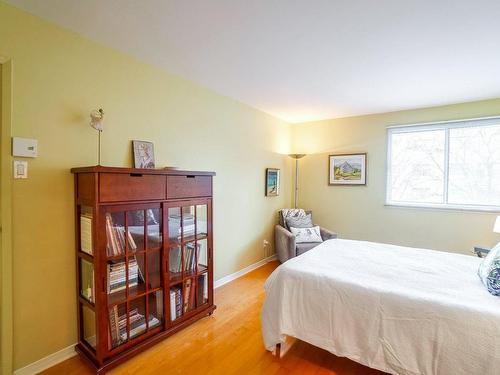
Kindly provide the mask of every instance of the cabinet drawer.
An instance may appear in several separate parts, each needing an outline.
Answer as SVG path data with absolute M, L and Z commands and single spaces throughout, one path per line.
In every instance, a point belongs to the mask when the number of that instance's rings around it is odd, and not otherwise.
M 111 202 L 135 200 L 165 199 L 166 193 L 166 177 L 161 175 L 136 174 L 132 173 L 128 174 L 124 173 L 104 173 L 99 175 L 99 196 L 101 202 Z
M 200 197 L 211 196 L 212 194 L 212 176 L 192 176 L 188 175 L 186 176 L 167 176 L 167 199 Z

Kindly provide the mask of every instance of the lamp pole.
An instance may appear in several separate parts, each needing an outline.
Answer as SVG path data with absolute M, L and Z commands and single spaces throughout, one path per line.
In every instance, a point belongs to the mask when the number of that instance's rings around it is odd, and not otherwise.
M 101 136 L 102 130 L 98 130 L 98 164 L 100 167 L 101 163 Z
M 96 130 L 98 131 L 98 164 L 100 167 L 101 163 L 101 134 L 103 130 L 103 124 L 104 112 L 102 108 L 101 108 L 97 110 L 93 110 L 90 114 L 91 121 L 90 122 L 90 126 Z
M 305 154 L 290 154 L 288 155 L 294 159 L 295 159 L 295 184 L 294 203 L 294 208 L 297 208 L 298 200 L 298 192 L 299 172 L 299 159 L 307 155 Z

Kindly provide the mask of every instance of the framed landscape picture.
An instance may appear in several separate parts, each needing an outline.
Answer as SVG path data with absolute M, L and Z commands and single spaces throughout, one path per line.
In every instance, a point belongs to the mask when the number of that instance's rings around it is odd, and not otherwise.
M 154 150 L 154 146 L 152 142 L 134 140 L 132 141 L 133 145 L 134 167 L 137 168 L 155 168 Z
M 366 185 L 366 153 L 360 153 L 358 154 L 349 154 L 329 155 L 329 185 Z
M 266 171 L 266 186 L 265 195 L 268 196 L 277 196 L 279 195 L 280 185 L 280 169 L 271 168 L 267 168 Z

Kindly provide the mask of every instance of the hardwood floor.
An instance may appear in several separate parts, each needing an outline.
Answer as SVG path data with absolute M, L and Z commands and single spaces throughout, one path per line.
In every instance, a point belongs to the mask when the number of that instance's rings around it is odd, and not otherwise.
M 215 290 L 215 301 L 217 309 L 212 316 L 203 319 L 128 361 L 110 372 L 109 374 L 231 374 L 290 374 L 379 375 L 383 373 L 363 366 L 345 358 L 339 358 L 328 352 L 298 340 L 282 359 L 278 359 L 264 349 L 261 335 L 260 314 L 264 296 L 263 284 L 267 277 L 278 266 L 277 262 L 272 262 L 234 281 Z M 44 375 L 61 374 L 68 375 L 93 373 L 79 357 L 73 357 L 43 372 Z

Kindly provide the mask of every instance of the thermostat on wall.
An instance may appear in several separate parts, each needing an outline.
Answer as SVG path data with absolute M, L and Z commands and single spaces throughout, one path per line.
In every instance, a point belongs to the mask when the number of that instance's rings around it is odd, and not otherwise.
M 35 139 L 22 138 L 18 137 L 13 137 L 12 142 L 12 150 L 13 156 L 22 157 L 30 157 L 34 158 L 38 156 L 37 153 L 37 145 L 38 141 Z

